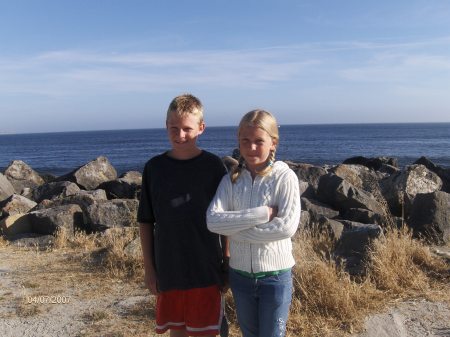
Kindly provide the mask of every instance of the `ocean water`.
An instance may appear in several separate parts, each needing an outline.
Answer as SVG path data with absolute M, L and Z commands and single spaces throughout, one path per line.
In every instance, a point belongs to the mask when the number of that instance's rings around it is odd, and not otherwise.
M 422 156 L 426 156 L 436 164 L 446 168 L 450 168 L 450 123 L 426 123 L 422 124 L 349 124 L 327 125 L 280 125 L 280 143 L 277 153 L 277 159 L 321 165 L 340 163 L 349 157 L 358 156 L 372 157 L 389 156 L 397 158 L 401 166 L 409 165 Z M 120 130 L 6 135 L 0 135 L 0 172 L 4 170 L 12 160 L 22 160 L 40 173 L 50 173 L 58 176 L 67 173 L 76 168 L 101 155 L 106 156 L 120 174 L 132 170 L 142 170 L 146 160 L 170 148 L 165 129 L 140 129 L 138 130 Z M 199 140 L 200 147 L 221 156 L 230 155 L 237 144 L 236 135 L 237 127 L 208 127 Z

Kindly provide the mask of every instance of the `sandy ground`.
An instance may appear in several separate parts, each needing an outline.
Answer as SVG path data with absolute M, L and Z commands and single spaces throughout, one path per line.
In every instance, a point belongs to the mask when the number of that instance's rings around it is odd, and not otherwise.
M 115 336 L 154 336 L 152 319 L 154 315 L 152 298 L 139 282 L 124 282 L 107 276 L 82 264 L 73 251 L 56 251 L 50 252 L 25 249 L 8 246 L 0 248 L 0 337 L 31 336 L 80 336 Z M 450 336 L 450 305 L 443 303 L 420 300 L 396 303 L 385 312 L 366 317 L 366 332 L 350 335 L 354 337 L 397 337 Z M 235 331 L 230 336 L 240 336 Z

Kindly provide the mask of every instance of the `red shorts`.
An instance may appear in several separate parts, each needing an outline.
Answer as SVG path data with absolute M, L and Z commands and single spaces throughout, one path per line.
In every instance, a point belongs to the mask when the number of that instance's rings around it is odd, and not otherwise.
M 224 301 L 222 295 L 218 286 L 210 286 L 212 287 L 190 289 L 186 290 L 172 290 L 164 292 L 158 294 L 156 306 L 156 333 L 160 334 L 164 333 L 169 329 L 180 330 L 184 330 L 191 336 L 218 335 L 224 314 Z

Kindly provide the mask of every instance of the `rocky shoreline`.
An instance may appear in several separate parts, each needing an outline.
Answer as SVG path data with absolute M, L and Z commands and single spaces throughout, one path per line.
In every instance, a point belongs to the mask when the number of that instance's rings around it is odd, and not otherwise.
M 423 156 L 413 164 L 400 169 L 395 158 L 382 157 L 378 158 L 355 157 L 345 160 L 342 164 L 331 166 L 315 166 L 310 164 L 287 162 L 298 176 L 302 199 L 301 229 L 325 231 L 337 241 L 335 256 L 344 261 L 349 273 L 358 273 L 370 240 L 383 235 L 383 227 L 406 225 L 418 236 L 425 238 L 435 245 L 448 244 L 450 240 L 450 169 L 439 167 Z M 140 173 L 135 171 L 128 172 L 118 177 L 115 169 L 106 157 L 101 156 L 60 177 L 40 175 L 23 161 L 13 160 L 0 177 L 0 226 L 3 236 L 12 243 L 23 245 L 34 245 L 45 244 L 59 231 L 65 231 L 69 238 L 77 230 L 92 232 L 104 231 L 110 228 L 124 228 L 137 226 L 136 215 L 142 177 Z M 231 157 L 223 157 L 224 163 L 229 169 L 238 162 Z

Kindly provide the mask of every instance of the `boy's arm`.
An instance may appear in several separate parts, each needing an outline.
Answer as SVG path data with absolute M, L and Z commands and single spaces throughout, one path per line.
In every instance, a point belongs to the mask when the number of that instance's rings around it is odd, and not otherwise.
M 154 236 L 153 232 L 154 228 L 154 224 L 144 223 L 139 223 L 140 235 L 144 264 L 144 269 L 145 273 L 144 280 L 145 285 L 150 291 L 153 295 L 157 295 L 158 291 L 156 273 L 154 263 L 153 249 L 154 241 Z
M 229 286 L 228 276 L 229 270 L 229 261 L 230 257 L 229 246 L 229 242 L 228 237 L 221 235 L 220 236 L 222 251 L 222 263 L 221 268 L 223 280 L 223 284 L 222 291 L 224 293 L 228 290 Z

